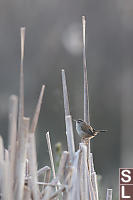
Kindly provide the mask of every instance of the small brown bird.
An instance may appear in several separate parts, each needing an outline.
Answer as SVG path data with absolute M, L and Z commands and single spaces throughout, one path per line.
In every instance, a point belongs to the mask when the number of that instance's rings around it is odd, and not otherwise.
M 104 132 L 108 131 L 106 130 L 96 130 L 82 120 L 80 119 L 78 120 L 73 120 L 76 121 L 76 128 L 78 135 L 82 138 L 89 138 L 90 139 L 94 137 L 98 134 Z

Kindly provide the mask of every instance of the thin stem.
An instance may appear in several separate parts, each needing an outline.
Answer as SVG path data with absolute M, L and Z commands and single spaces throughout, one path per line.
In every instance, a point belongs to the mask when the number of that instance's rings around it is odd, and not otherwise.
M 21 56 L 20 71 L 20 82 L 19 97 L 19 112 L 18 127 L 18 131 L 20 135 L 20 133 L 21 126 L 23 115 L 24 117 L 24 78 L 23 67 L 24 53 L 24 49 L 25 33 L 25 27 L 23 27 L 20 29 L 21 39 Z
M 49 154 L 51 165 L 54 179 L 55 177 L 56 179 L 55 170 L 53 158 L 53 155 L 51 145 L 50 137 L 49 132 L 46 133 L 46 137 L 48 148 Z
M 65 71 L 66 70 L 62 69 L 62 80 L 63 88 L 64 102 L 65 116 L 70 115 L 69 103 L 68 96 L 67 87 L 66 80 Z
M 84 79 L 84 121 L 88 123 L 90 126 L 90 122 L 89 107 L 89 102 L 88 87 L 87 72 L 86 59 L 85 44 L 85 39 L 86 23 L 85 16 L 82 16 L 82 20 L 83 32 L 83 63 Z
M 30 131 L 31 133 L 35 133 L 37 125 L 40 112 L 42 101 L 44 93 L 45 85 L 42 85 L 41 91 L 40 94 L 36 108 L 35 112 L 31 125 Z

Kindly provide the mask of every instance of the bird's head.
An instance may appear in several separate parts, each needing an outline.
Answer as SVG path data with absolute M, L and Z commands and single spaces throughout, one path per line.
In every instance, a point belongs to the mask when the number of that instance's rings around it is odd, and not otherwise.
M 81 119 L 75 120 L 75 119 L 73 120 L 77 123 L 76 124 L 80 125 L 84 123 L 85 122 Z

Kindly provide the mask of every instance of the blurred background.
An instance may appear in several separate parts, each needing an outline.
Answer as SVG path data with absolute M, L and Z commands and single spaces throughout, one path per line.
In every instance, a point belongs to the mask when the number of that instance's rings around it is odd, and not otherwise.
M 20 49 L 20 27 L 26 26 L 25 53 L 24 64 L 25 86 L 25 115 L 32 117 L 33 115 L 42 84 L 46 85 L 45 93 L 36 134 L 37 140 L 37 150 L 39 167 L 49 164 L 49 160 L 45 135 L 48 130 L 50 131 L 52 145 L 54 152 L 56 142 L 61 142 L 63 151 L 67 149 L 66 143 L 64 115 L 63 99 L 61 77 L 61 69 L 64 68 L 66 72 L 71 114 L 76 119 L 83 118 L 83 79 L 82 56 L 82 35 L 81 16 L 85 15 L 87 20 L 86 37 L 86 52 L 88 73 L 91 125 L 98 129 L 109 129 L 108 134 L 101 135 L 92 140 L 91 147 L 94 157 L 96 172 L 102 176 L 102 183 L 105 191 L 105 187 L 113 188 L 118 196 L 118 167 L 133 167 L 133 143 L 132 125 L 133 107 L 133 29 L 133 1 L 129 0 L 100 0 L 84 0 L 80 1 L 74 0 L 36 0 L 1 0 L 0 3 L 0 134 L 3 136 L 6 147 L 8 140 L 8 99 L 11 94 L 18 94 L 19 87 Z M 81 139 L 78 137 L 74 127 L 74 133 L 76 150 Z

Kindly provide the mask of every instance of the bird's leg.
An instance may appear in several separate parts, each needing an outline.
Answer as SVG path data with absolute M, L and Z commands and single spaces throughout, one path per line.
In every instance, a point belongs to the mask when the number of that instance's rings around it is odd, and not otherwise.
M 84 140 L 86 145 L 88 145 L 89 141 L 89 138 L 85 138 L 85 140 Z

